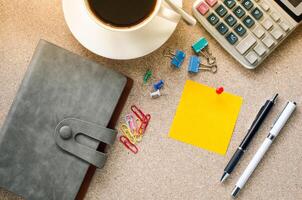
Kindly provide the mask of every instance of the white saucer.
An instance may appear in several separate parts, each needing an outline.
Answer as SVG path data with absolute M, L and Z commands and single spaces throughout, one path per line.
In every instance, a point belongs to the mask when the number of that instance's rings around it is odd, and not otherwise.
M 63 8 L 65 19 L 69 28 L 76 39 L 86 48 L 94 53 L 107 58 L 123 60 L 138 58 L 146 55 L 154 51 L 163 45 L 170 37 L 176 29 L 177 23 L 174 23 L 160 17 L 155 17 L 149 24 L 142 28 L 131 33 L 125 32 L 117 32 L 109 31 L 101 27 L 95 22 L 93 21 L 86 11 L 83 3 L 80 2 L 84 0 L 63 0 Z M 182 0 L 174 0 L 178 5 L 182 6 Z

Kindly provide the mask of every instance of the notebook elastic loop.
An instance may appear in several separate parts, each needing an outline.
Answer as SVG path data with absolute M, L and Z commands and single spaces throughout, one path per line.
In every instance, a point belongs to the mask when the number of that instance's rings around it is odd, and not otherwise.
M 117 131 L 100 126 L 96 124 L 77 119 L 73 118 L 68 118 L 63 120 L 59 123 L 55 129 L 55 140 L 57 145 L 65 151 L 97 167 L 102 168 L 107 160 L 107 154 L 98 151 L 88 146 L 83 145 L 76 140 L 76 136 L 79 134 L 92 138 L 100 142 L 102 142 L 108 145 L 113 145 L 117 134 Z

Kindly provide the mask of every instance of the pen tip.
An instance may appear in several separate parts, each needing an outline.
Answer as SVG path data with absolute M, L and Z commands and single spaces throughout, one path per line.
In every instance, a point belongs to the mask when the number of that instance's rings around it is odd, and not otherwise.
M 276 102 L 276 100 L 279 95 L 278 93 L 276 94 L 275 95 L 272 99 L 273 102 Z
M 221 176 L 220 182 L 222 183 L 228 178 L 229 174 L 225 172 L 224 173 L 222 177 Z

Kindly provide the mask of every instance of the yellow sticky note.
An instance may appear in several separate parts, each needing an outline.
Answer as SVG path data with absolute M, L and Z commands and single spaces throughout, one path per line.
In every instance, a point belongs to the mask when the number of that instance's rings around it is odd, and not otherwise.
M 220 95 L 216 95 L 216 89 L 188 80 L 185 85 L 183 93 L 168 137 L 175 139 L 222 155 L 225 155 L 228 147 L 243 100 L 241 97 L 225 92 Z

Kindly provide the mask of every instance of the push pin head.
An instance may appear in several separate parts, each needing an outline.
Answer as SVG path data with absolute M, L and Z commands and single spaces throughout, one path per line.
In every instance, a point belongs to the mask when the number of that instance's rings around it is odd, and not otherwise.
M 216 89 L 216 93 L 219 95 L 223 93 L 224 92 L 224 88 L 222 87 L 220 87 Z
M 159 81 L 153 85 L 154 91 L 156 91 L 162 89 L 164 86 L 164 82 L 165 81 L 161 80 Z

